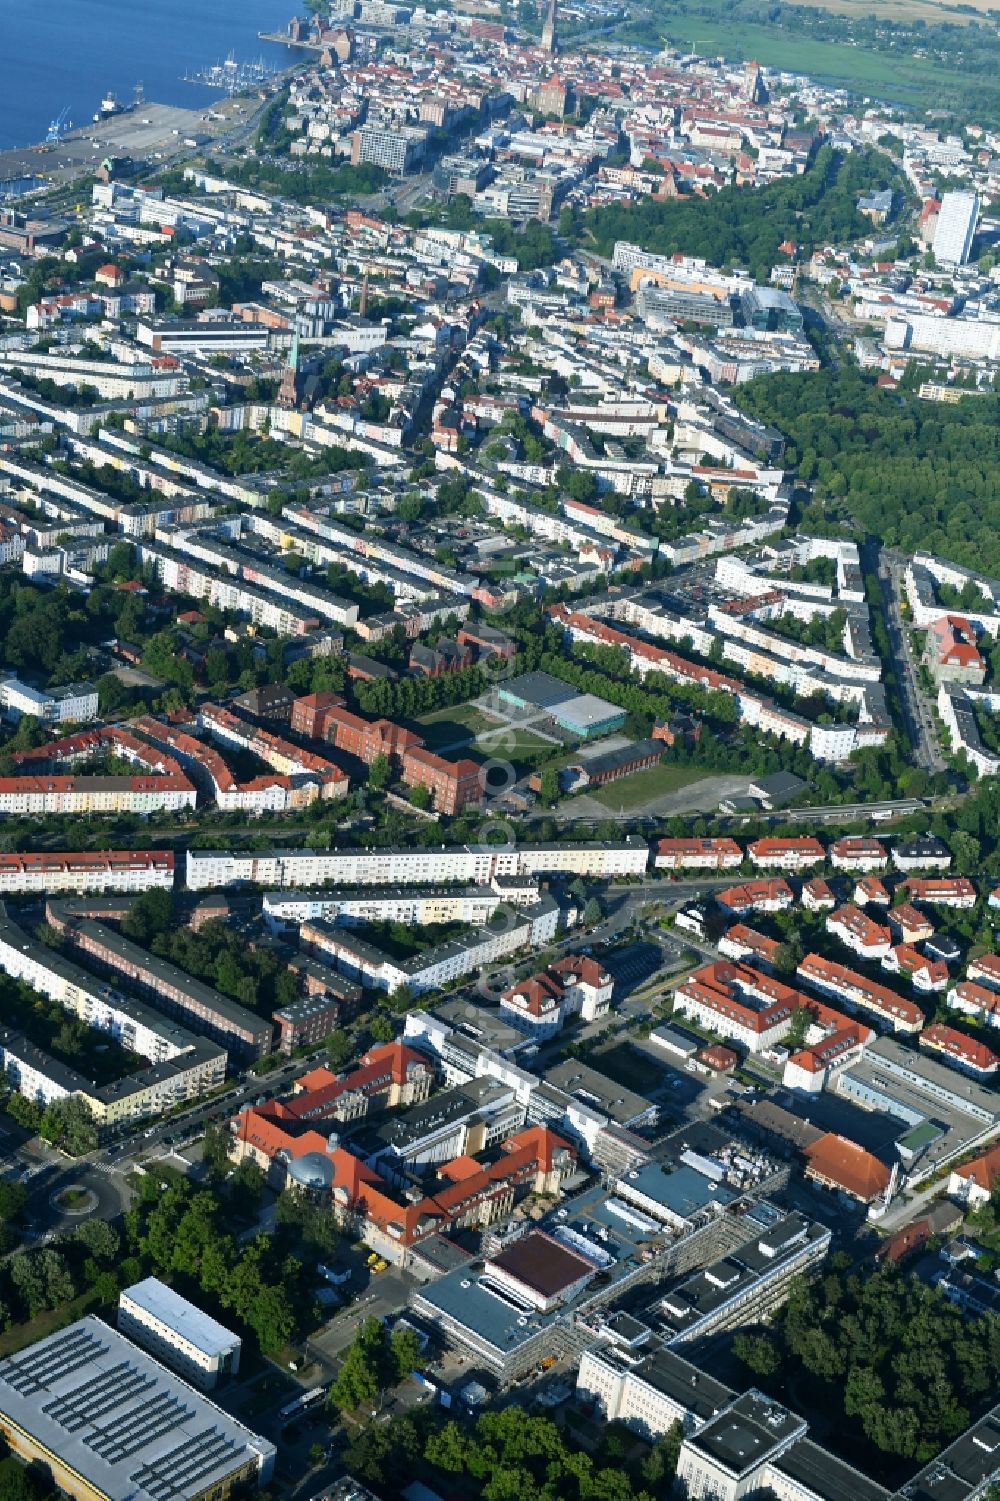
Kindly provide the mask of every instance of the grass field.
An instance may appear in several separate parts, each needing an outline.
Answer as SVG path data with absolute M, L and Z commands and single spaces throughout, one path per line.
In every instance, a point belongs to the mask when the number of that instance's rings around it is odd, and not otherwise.
M 514 765 L 519 775 L 524 775 L 547 761 L 551 756 L 563 754 L 562 747 L 527 727 L 512 725 L 486 714 L 471 703 L 433 711 L 414 721 L 429 750 L 440 751 L 450 747 L 474 760 L 485 762 L 489 760 L 508 761 Z
M 662 763 L 645 771 L 641 771 L 598 789 L 586 793 L 607 808 L 631 810 L 667 794 L 704 779 L 707 774 L 704 770 L 679 766 L 667 763 Z
M 564 757 L 565 749 L 526 727 L 506 726 L 494 733 L 480 734 L 476 742 L 476 753 L 490 759 L 512 762 L 520 775 L 546 763 L 553 757 Z
M 0 1335 L 0 1359 L 10 1355 L 66 1326 L 89 1313 L 96 1307 L 99 1301 L 94 1289 L 90 1288 L 75 1298 L 55 1309 L 46 1310 L 27 1322 L 15 1324 Z
M 876 52 L 838 42 L 818 40 L 761 24 L 746 24 L 721 13 L 717 16 L 670 13 L 657 17 L 657 27 L 664 41 L 707 55 L 720 55 L 732 60 L 758 59 L 765 68 L 799 72 L 860 91 L 866 90 L 897 103 L 916 105 L 931 103 L 937 89 L 969 90 L 971 79 L 953 67 L 932 58 L 916 58 L 905 53 Z M 957 22 L 959 16 L 929 0 L 887 0 L 886 17 L 903 21 L 910 5 L 927 7 L 922 19 Z M 854 5 L 856 0 L 816 0 L 818 8 L 840 11 Z M 871 11 L 857 0 L 858 13 Z
M 797 0 L 802 4 L 834 14 L 868 19 L 874 12 L 879 19 L 898 24 L 910 24 L 915 21 L 922 21 L 928 24 L 945 24 L 964 25 L 985 16 L 995 4 L 995 0 L 970 0 L 966 3 L 953 0 L 878 0 L 874 6 L 867 0 Z
M 415 721 L 429 749 L 434 750 L 447 745 L 469 741 L 484 730 L 494 727 L 498 723 L 471 704 L 463 704 L 436 710 L 421 717 Z

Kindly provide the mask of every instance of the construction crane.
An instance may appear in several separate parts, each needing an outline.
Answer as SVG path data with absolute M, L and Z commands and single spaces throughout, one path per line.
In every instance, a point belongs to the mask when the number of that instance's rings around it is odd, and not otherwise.
M 50 122 L 46 137 L 47 142 L 57 143 L 61 140 L 63 133 L 72 126 L 68 119 L 69 106 L 65 106 L 57 117 Z

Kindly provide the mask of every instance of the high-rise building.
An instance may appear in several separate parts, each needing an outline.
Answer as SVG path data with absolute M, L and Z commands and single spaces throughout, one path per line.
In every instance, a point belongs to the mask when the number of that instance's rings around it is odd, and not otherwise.
M 428 132 L 426 128 L 400 126 L 396 127 L 367 124 L 353 134 L 352 164 L 369 163 L 382 167 L 393 175 L 403 175 L 415 169 L 423 159 L 426 149 Z
M 965 264 L 969 259 L 979 214 L 979 196 L 974 192 L 946 192 L 943 196 L 933 243 L 933 252 L 937 263 L 959 265 Z

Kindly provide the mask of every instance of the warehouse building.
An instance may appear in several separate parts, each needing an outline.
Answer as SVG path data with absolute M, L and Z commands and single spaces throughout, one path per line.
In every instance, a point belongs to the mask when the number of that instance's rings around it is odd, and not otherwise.
M 569 735 L 585 740 L 617 732 L 624 727 L 626 716 L 625 710 L 592 694 L 579 694 L 567 684 L 547 673 L 535 671 L 523 674 L 498 686 L 498 696 L 501 706 L 521 714 L 535 712 L 543 714 Z

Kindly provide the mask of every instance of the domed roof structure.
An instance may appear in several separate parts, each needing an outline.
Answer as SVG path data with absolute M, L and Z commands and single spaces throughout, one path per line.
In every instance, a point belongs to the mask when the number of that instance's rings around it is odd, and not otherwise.
M 311 1152 L 293 1160 L 288 1167 L 289 1175 L 297 1185 L 316 1191 L 328 1190 L 332 1185 L 334 1176 L 333 1165 L 327 1156 L 318 1152 Z

